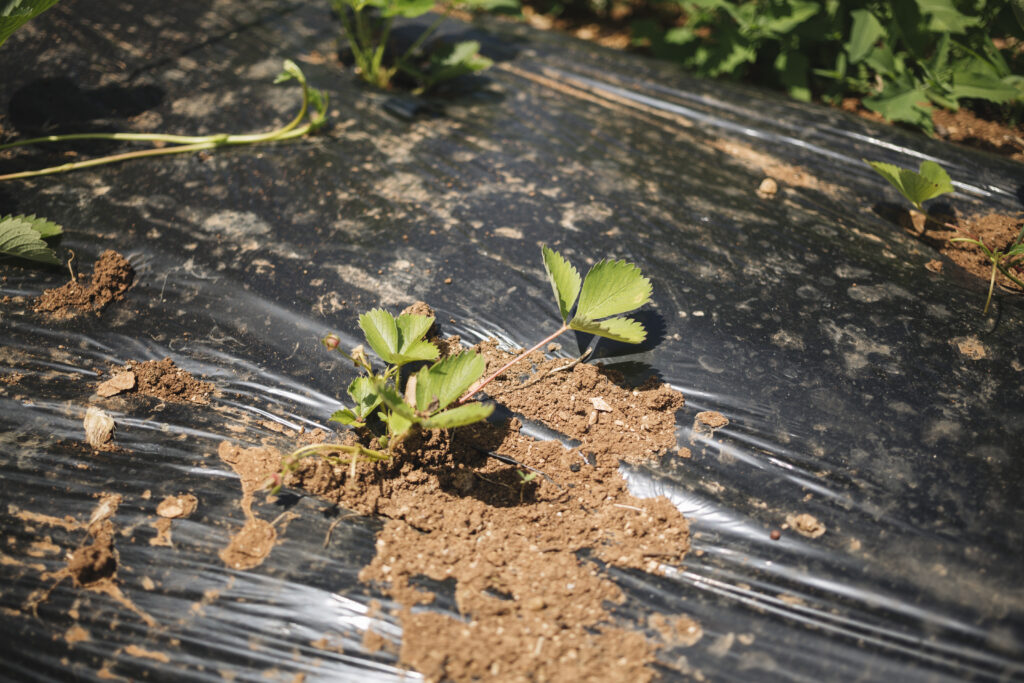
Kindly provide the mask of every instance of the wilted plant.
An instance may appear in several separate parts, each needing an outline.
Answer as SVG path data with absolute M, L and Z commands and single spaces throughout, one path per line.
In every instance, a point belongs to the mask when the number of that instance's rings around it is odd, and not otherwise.
M 111 140 L 135 142 L 152 142 L 161 145 L 148 149 L 123 153 L 36 170 L 0 175 L 0 181 L 55 174 L 113 163 L 132 159 L 188 153 L 228 146 L 252 145 L 296 139 L 318 130 L 326 121 L 328 99 L 324 92 L 310 87 L 301 69 L 292 60 L 285 60 L 282 71 L 273 83 L 280 83 L 296 80 L 302 89 L 302 100 L 299 112 L 289 123 L 267 133 L 234 135 L 230 134 L 219 134 L 200 136 L 189 136 L 143 133 L 96 133 L 53 135 L 17 141 L 0 146 L 0 151 L 28 145 L 86 140 Z

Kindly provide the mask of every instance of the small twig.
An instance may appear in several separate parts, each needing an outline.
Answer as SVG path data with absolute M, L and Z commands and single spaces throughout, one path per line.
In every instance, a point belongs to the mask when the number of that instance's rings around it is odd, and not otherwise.
M 584 353 L 567 364 L 560 366 L 549 371 L 545 376 L 547 376 L 563 371 L 570 370 L 580 363 L 587 359 L 591 355 L 593 348 L 588 348 Z
M 358 513 L 349 513 L 334 520 L 331 524 L 325 536 L 325 539 L 322 547 L 327 548 L 330 542 L 331 536 L 336 526 L 346 519 L 353 517 L 359 516 Z
M 76 255 L 73 250 L 69 249 L 70 255 L 67 265 L 72 281 L 76 283 L 78 282 L 77 276 L 73 269 L 72 264 L 76 259 Z
M 639 512 L 643 512 L 644 510 L 642 508 L 630 505 L 622 504 L 613 504 L 614 507 L 633 510 Z

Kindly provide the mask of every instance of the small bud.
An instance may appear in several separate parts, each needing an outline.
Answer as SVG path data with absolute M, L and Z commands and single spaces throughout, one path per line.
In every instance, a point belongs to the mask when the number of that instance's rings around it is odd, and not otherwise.
M 341 341 L 339 337 L 334 333 L 330 333 L 325 336 L 320 342 L 330 351 L 336 350 L 339 346 Z

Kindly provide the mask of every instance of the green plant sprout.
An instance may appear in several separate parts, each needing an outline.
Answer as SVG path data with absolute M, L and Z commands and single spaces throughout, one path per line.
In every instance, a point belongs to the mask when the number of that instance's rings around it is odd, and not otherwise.
M 352 381 L 347 389 L 354 407 L 340 409 L 330 416 L 332 421 L 364 430 L 376 437 L 379 449 L 360 445 L 329 443 L 309 445 L 292 452 L 284 458 L 281 473 L 273 478 L 273 492 L 280 488 L 283 476 L 298 467 L 301 460 L 310 455 L 319 455 L 336 464 L 341 462 L 341 454 L 347 457 L 352 481 L 359 461 L 381 461 L 390 459 L 399 440 L 416 425 L 423 429 L 450 429 L 485 420 L 493 411 L 494 405 L 476 402 L 451 406 L 480 375 L 486 367 L 484 359 L 473 351 L 464 351 L 425 366 L 402 383 L 401 369 L 409 363 L 435 361 L 440 354 L 438 347 L 424 338 L 436 319 L 429 316 L 402 313 L 397 318 L 381 308 L 360 315 L 359 323 L 368 344 L 386 365 L 383 373 L 375 371 L 361 344 L 347 354 L 340 350 L 340 338 L 330 333 L 321 341 L 325 346 L 346 356 L 365 374 Z M 371 428 L 370 419 L 377 417 L 376 434 Z
M 492 374 L 472 385 L 459 401 L 465 401 L 526 356 L 569 330 L 584 332 L 622 342 L 637 344 L 643 342 L 646 337 L 646 330 L 640 322 L 618 315 L 635 310 L 650 301 L 652 290 L 651 283 L 635 265 L 622 261 L 603 260 L 595 264 L 582 280 L 577 270 L 558 253 L 546 246 L 542 246 L 542 258 L 559 310 L 563 323 L 555 332 L 515 357 Z M 575 304 L 575 314 L 571 316 Z
M 950 239 L 951 242 L 964 242 L 973 244 L 980 247 L 992 264 L 990 283 L 986 301 L 983 311 L 983 315 L 987 314 L 992 298 L 997 275 L 1000 272 L 1024 290 L 1024 283 L 1008 269 L 1022 263 L 1019 259 L 1024 259 L 1024 225 L 1021 230 L 1006 252 L 991 249 L 981 241 L 977 239 L 959 237 Z
M 339 16 L 360 77 L 366 82 L 376 87 L 387 89 L 398 72 L 402 72 L 413 78 L 420 86 L 414 91 L 418 94 L 433 88 L 441 82 L 487 69 L 493 64 L 492 60 L 479 54 L 480 44 L 475 41 L 466 41 L 451 45 L 442 45 L 428 55 L 420 55 L 420 49 L 437 30 L 454 8 L 454 4 L 445 4 L 444 10 L 416 39 L 405 51 L 397 55 L 388 55 L 394 21 L 399 17 L 410 19 L 422 16 L 435 8 L 435 0 L 331 0 L 331 6 Z M 458 4 L 465 7 L 494 9 L 503 6 L 519 6 L 516 0 L 497 2 L 493 0 L 464 0 Z
M 189 136 L 143 133 L 90 133 L 47 136 L 17 141 L 0 146 L 0 151 L 30 145 L 85 140 L 109 140 L 158 143 L 164 146 L 112 155 L 35 170 L 0 175 L 0 181 L 55 174 L 140 158 L 181 154 L 229 146 L 252 145 L 296 139 L 317 131 L 326 122 L 328 99 L 324 92 L 310 87 L 301 69 L 292 60 L 285 60 L 282 71 L 275 80 L 275 84 L 296 80 L 302 89 L 302 103 L 298 114 L 288 123 L 274 130 L 265 133 L 236 135 L 220 134 L 201 136 Z
M 0 254 L 52 265 L 61 265 L 53 249 L 43 240 L 60 234 L 64 231 L 61 226 L 44 218 L 40 218 L 33 215 L 9 215 L 0 218 Z
M 435 319 L 430 316 L 402 314 L 397 317 L 380 308 L 360 315 L 359 322 L 367 343 L 386 365 L 383 372 L 375 371 L 361 344 L 348 353 L 340 351 L 340 337 L 330 333 L 321 340 L 326 349 L 344 354 L 363 374 L 352 381 L 347 389 L 353 407 L 336 410 L 329 419 L 362 431 L 361 437 L 376 437 L 377 449 L 360 444 L 324 443 L 302 447 L 283 457 L 281 471 L 268 482 L 273 494 L 281 489 L 285 475 L 296 470 L 305 457 L 319 455 L 334 466 L 348 462 L 351 482 L 355 480 L 358 461 L 384 461 L 393 457 L 395 444 L 415 426 L 424 429 L 452 429 L 485 420 L 494 411 L 494 405 L 467 401 L 514 364 L 570 329 L 629 343 L 640 343 L 647 337 L 643 324 L 619 315 L 639 308 L 651 299 L 652 285 L 635 265 L 622 261 L 601 260 L 590 269 L 585 278 L 561 255 L 544 245 L 541 254 L 563 322 L 559 329 L 485 378 L 480 380 L 487 364 L 475 351 L 464 351 L 440 360 L 437 346 L 425 338 Z M 403 387 L 401 369 L 412 362 L 433 362 L 408 377 Z M 522 486 L 534 479 L 537 473 L 520 474 Z
M 13 33 L 24 24 L 57 3 L 59 0 L 8 0 L 0 5 L 0 46 L 2 46 Z
M 863 160 L 893 186 L 921 213 L 927 215 L 922 206 L 923 202 L 954 191 L 951 180 L 948 174 L 938 163 L 926 160 L 922 162 L 918 172 L 896 166 L 885 162 Z

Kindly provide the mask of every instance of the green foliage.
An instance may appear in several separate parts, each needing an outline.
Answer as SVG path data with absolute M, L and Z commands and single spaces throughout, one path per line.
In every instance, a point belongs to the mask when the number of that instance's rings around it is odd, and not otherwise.
M 427 316 L 404 314 L 396 318 L 383 309 L 375 309 L 360 316 L 359 325 L 363 331 L 367 341 L 380 358 L 389 364 L 399 366 L 415 361 L 427 361 L 436 359 L 439 354 L 437 347 L 423 338 L 435 320 Z
M 899 191 L 918 211 L 923 211 L 922 204 L 923 202 L 954 191 L 949 174 L 938 164 L 931 161 L 923 161 L 918 172 L 882 162 L 875 162 L 864 160 L 868 164 Z
M 0 3 L 0 47 L 21 26 L 57 3 L 59 0 L 5 0 Z
M 602 260 L 593 266 L 582 281 L 576 269 L 558 253 L 545 246 L 542 249 L 542 256 L 563 321 L 568 328 L 609 338 L 618 341 L 630 343 L 641 343 L 646 337 L 646 332 L 642 324 L 629 318 L 609 317 L 637 309 L 649 301 L 652 293 L 651 283 L 635 265 L 622 261 L 612 261 Z M 576 303 L 575 315 L 570 320 L 567 316 Z
M 63 230 L 60 225 L 34 215 L 9 215 L 0 218 L 0 254 L 52 265 L 59 265 L 60 262 L 55 253 L 43 239 L 61 234 Z
M 865 105 L 892 121 L 905 122 L 931 131 L 933 105 L 956 110 L 962 100 L 975 99 L 1018 106 L 1024 103 L 1024 77 L 1009 62 L 1018 57 L 996 48 L 992 37 L 1024 36 L 1024 22 L 1013 21 L 1024 14 L 1020 0 L 903 0 L 891 3 L 874 0 L 677 0 L 686 15 L 685 25 L 664 30 L 649 22 L 634 25 L 634 39 L 660 55 L 681 61 L 686 67 L 706 76 L 744 77 L 785 89 L 795 98 L 806 101 L 817 95 L 834 102 L 847 95 L 861 96 Z
M 487 69 L 492 65 L 493 61 L 479 54 L 480 46 L 476 41 L 466 41 L 455 44 L 440 43 L 427 53 L 421 52 L 421 48 L 436 31 L 443 20 L 456 5 L 466 9 L 494 11 L 507 9 L 511 6 L 518 7 L 518 0 L 466 0 L 444 4 L 444 12 L 403 52 L 397 55 L 391 52 L 390 40 L 393 26 L 397 18 L 413 19 L 429 12 L 435 8 L 435 0 L 330 0 L 332 8 L 341 19 L 348 45 L 352 52 L 360 77 L 369 84 L 382 88 L 389 88 L 397 72 L 405 73 L 417 83 L 416 92 L 426 92 L 446 81 Z

